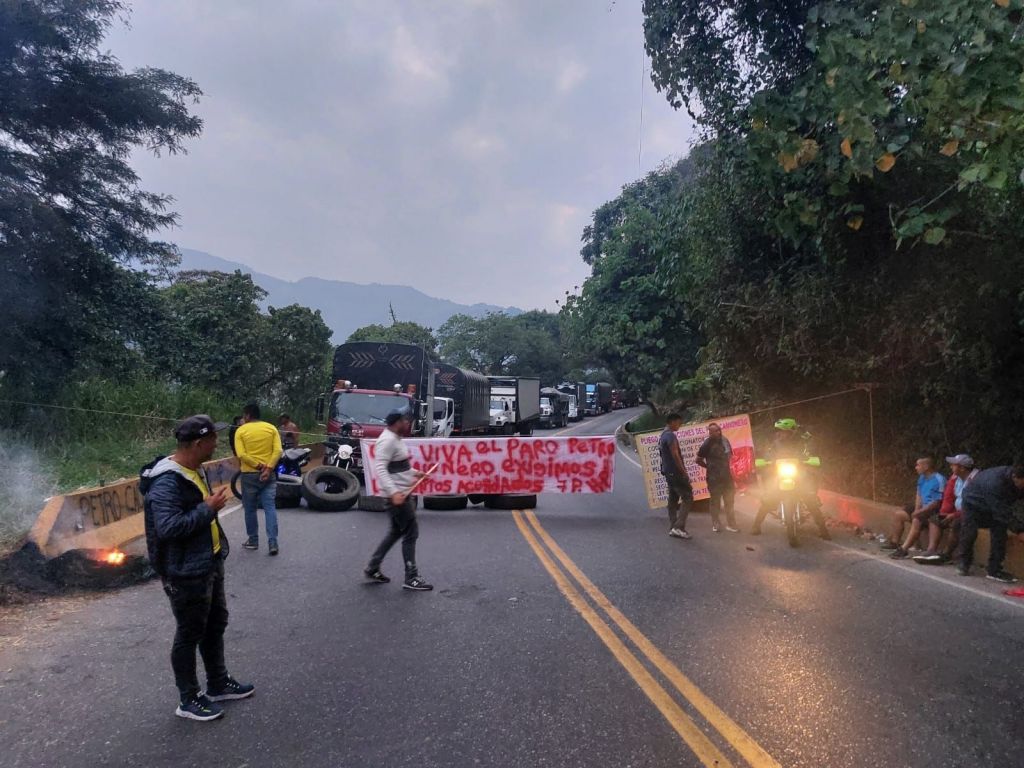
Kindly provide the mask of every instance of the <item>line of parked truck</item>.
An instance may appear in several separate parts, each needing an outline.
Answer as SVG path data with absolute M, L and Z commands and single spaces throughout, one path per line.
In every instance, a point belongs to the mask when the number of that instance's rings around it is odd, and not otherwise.
M 486 376 L 460 367 L 433 361 L 425 349 L 414 345 L 372 342 L 350 342 L 335 348 L 332 387 L 318 403 L 318 420 L 325 424 L 328 437 L 325 462 L 340 465 L 344 454 L 344 466 L 358 476 L 363 468 L 359 440 L 376 438 L 384 430 L 388 413 L 403 409 L 413 415 L 410 437 L 470 437 L 484 435 L 531 435 L 537 427 L 565 427 L 569 422 L 611 411 L 616 406 L 612 386 L 607 383 L 564 382 L 554 387 L 543 388 L 536 377 Z M 529 507 L 531 500 L 520 498 L 514 501 Z M 444 508 L 458 508 L 449 499 Z

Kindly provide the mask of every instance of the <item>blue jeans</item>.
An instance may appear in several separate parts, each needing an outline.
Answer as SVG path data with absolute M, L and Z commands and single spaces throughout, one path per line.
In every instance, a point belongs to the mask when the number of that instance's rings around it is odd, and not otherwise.
M 259 534 L 259 526 L 257 514 L 258 507 L 262 506 L 265 512 L 267 535 L 269 541 L 276 541 L 278 534 L 278 529 L 276 509 L 276 476 L 272 475 L 266 482 L 259 481 L 259 473 L 243 472 L 241 476 L 241 487 L 246 533 L 249 539 L 258 540 Z

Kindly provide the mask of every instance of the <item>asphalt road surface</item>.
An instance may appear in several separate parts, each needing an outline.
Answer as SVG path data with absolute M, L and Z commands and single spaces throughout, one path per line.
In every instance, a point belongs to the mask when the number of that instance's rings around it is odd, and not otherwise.
M 0 643 L 0 766 L 380 766 L 454 767 L 683 766 L 1012 766 L 1024 762 L 1024 674 L 1020 673 L 1024 608 L 974 590 L 979 580 L 931 579 L 858 550 L 856 539 L 827 544 L 808 535 L 800 549 L 790 549 L 776 523 L 763 537 L 712 532 L 707 514 L 690 517 L 691 542 L 668 538 L 664 515 L 647 509 L 639 469 L 620 453 L 613 495 L 543 496 L 535 515 L 472 508 L 461 512 L 421 512 L 420 567 L 437 591 L 415 594 L 401 589 L 398 550 L 384 563 L 391 585 L 365 585 L 360 572 L 387 524 L 379 513 L 281 512 L 281 556 L 242 550 L 242 515 L 236 511 L 224 521 L 234 549 L 226 565 L 229 597 L 228 663 L 234 675 L 257 686 L 253 699 L 228 703 L 224 719 L 201 724 L 173 717 L 176 698 L 168 656 L 174 621 L 158 582 L 89 600 L 43 605 Z M 568 434 L 607 434 L 633 413 L 625 410 L 570 426 Z M 748 529 L 753 504 L 743 499 L 741 518 Z

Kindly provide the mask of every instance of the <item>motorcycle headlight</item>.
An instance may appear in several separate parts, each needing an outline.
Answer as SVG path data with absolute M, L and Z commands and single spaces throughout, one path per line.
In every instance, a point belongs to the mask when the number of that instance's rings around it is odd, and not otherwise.
M 353 451 L 353 447 L 348 445 L 343 445 L 339 447 L 338 452 L 339 457 L 343 459 L 348 459 L 352 457 Z
M 787 461 L 779 461 L 777 464 L 777 471 L 780 479 L 796 479 L 798 472 L 798 467 L 795 462 Z

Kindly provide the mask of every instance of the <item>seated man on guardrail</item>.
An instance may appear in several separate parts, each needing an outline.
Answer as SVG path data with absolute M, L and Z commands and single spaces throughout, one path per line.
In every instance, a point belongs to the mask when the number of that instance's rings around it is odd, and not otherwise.
M 226 487 L 213 494 L 202 465 L 211 458 L 217 443 L 217 432 L 229 425 L 213 422 L 207 415 L 196 415 L 183 420 L 174 431 L 178 446 L 174 454 L 154 461 L 140 472 L 140 490 L 144 495 L 144 522 L 147 547 L 151 566 L 161 578 L 177 624 L 170 660 L 181 699 L 175 714 L 183 718 L 209 722 L 224 715 L 217 701 L 246 698 L 254 693 L 254 686 L 236 681 L 228 674 L 224 654 L 224 634 L 228 621 L 223 564 L 229 550 L 227 539 L 218 519 L 218 512 L 226 503 Z M 196 648 L 202 656 L 207 676 L 205 695 L 197 682 Z
M 926 552 L 914 557 L 914 561 L 921 564 L 944 564 L 950 562 L 957 548 L 962 520 L 962 498 L 965 487 L 980 471 L 975 467 L 973 458 L 963 453 L 945 459 L 951 468 L 951 476 L 947 482 L 940 508 L 928 521 L 928 548 Z M 946 536 L 946 544 L 940 549 L 943 537 Z
M 935 461 L 930 457 L 921 457 L 915 463 L 915 470 L 918 476 L 914 503 L 894 512 L 892 533 L 889 539 L 881 545 L 881 550 L 892 550 L 890 557 L 899 559 L 907 557 L 911 548 L 930 518 L 940 509 L 946 479 L 935 470 Z M 904 539 L 908 524 L 910 526 Z

